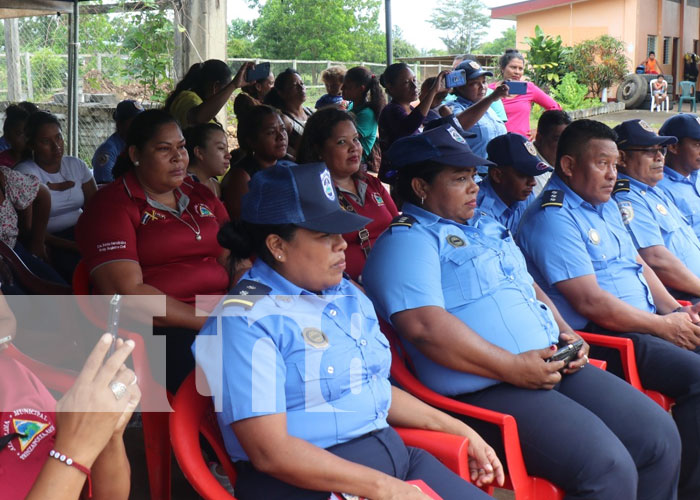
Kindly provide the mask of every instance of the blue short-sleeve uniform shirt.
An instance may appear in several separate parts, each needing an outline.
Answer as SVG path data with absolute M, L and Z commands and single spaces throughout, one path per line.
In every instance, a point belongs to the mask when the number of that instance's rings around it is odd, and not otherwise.
M 126 145 L 125 141 L 115 132 L 103 143 L 97 148 L 92 158 L 93 174 L 97 183 L 108 183 L 113 181 L 112 170 L 118 157 Z
M 194 357 L 203 368 L 213 395 L 219 423 L 229 455 L 235 461 L 248 459 L 231 427 L 232 423 L 249 418 L 285 412 L 289 434 L 323 448 L 345 442 L 388 425 L 386 421 L 391 400 L 391 388 L 388 380 L 391 358 L 388 342 L 380 331 L 372 303 L 347 279 L 318 295 L 299 288 L 258 259 L 227 298 L 222 300 L 205 324 L 193 346 Z M 251 298 L 261 287 L 269 293 Z
M 624 301 L 645 311 L 656 312 L 649 287 L 643 275 L 643 266 L 637 262 L 637 251 L 626 229 L 614 200 L 595 206 L 586 202 L 566 185 L 555 172 L 548 183 L 548 189 L 535 199 L 523 216 L 516 236 L 528 263 L 528 267 L 536 281 L 553 301 L 565 320 L 575 329 L 583 329 L 589 321 L 577 312 L 556 288 L 555 283 L 587 275 L 595 275 L 601 288 Z M 559 191 L 563 197 L 560 206 L 541 206 L 552 191 Z
M 677 207 L 693 229 L 696 235 L 700 239 L 700 176 L 697 170 L 693 172 L 687 177 L 665 165 L 663 178 L 656 187 L 664 191 L 666 195 Z
M 493 188 L 490 180 L 487 176 L 479 185 L 479 191 L 477 195 L 477 204 L 480 210 L 497 220 L 514 234 L 515 234 L 522 216 L 529 205 L 534 199 L 535 195 L 531 193 L 527 199 L 522 201 L 517 201 L 510 206 L 506 205 Z
M 489 141 L 496 137 L 508 133 L 505 125 L 493 110 L 489 108 L 479 121 L 468 130 L 477 136 L 473 138 L 466 138 L 467 142 L 474 154 L 483 158 L 487 157 L 486 147 Z M 457 115 L 462 111 L 472 106 L 474 103 L 459 95 L 450 105 L 453 110 L 453 114 Z M 478 167 L 479 173 L 482 174 L 486 172 L 487 167 Z
M 393 224 L 381 235 L 369 255 L 363 275 L 365 288 L 381 316 L 390 322 L 393 314 L 406 310 L 429 306 L 437 306 L 456 316 L 486 340 L 513 353 L 542 348 L 557 342 L 559 332 L 550 309 L 536 299 L 532 278 L 527 271 L 525 262 L 509 231 L 494 219 L 480 213 L 464 224 L 442 218 L 407 202 L 402 213 L 416 219 L 412 226 Z M 411 357 L 419 379 L 430 388 L 442 394 L 453 395 L 476 391 L 497 384 L 497 380 L 449 369 L 427 358 L 410 343 L 404 342 L 405 347 Z
M 613 196 L 618 205 L 623 220 L 637 248 L 641 249 L 659 245 L 664 246 L 680 260 L 691 272 L 700 277 L 700 242 L 690 226 L 676 206 L 659 187 L 652 187 L 623 174 L 619 174 L 618 178 L 629 182 L 617 187 Z

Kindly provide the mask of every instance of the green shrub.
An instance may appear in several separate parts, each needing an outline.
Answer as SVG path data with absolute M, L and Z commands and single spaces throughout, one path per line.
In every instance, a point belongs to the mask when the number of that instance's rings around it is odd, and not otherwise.
M 600 97 L 602 89 L 610 87 L 621 82 L 627 73 L 627 60 L 623 43 L 610 35 L 603 35 L 595 39 L 582 42 L 574 46 L 567 56 L 568 69 L 576 73 L 582 82 L 586 82 L 590 94 Z
M 566 111 L 600 106 L 602 103 L 596 99 L 588 99 L 589 90 L 587 86 L 578 82 L 576 73 L 567 73 L 557 87 L 552 90 L 552 96 L 562 107 Z
M 56 89 L 63 87 L 67 74 L 67 60 L 54 53 L 52 49 L 44 47 L 36 50 L 32 55 L 30 61 L 31 66 L 32 82 L 35 95 L 35 100 L 43 101 L 54 93 Z
M 526 73 L 537 86 L 547 88 L 557 85 L 566 73 L 565 59 L 568 49 L 563 47 L 560 35 L 555 38 L 545 34 L 539 26 L 535 26 L 535 37 L 525 37 L 525 43 L 529 44 L 530 50 L 526 52 L 527 62 Z

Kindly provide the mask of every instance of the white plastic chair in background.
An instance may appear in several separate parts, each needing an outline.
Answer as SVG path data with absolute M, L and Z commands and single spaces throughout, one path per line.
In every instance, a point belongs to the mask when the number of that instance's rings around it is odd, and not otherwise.
M 654 89 L 653 85 L 656 80 L 651 80 L 649 83 L 651 99 L 650 110 L 651 112 L 658 111 L 669 111 L 669 103 L 668 90 L 668 86 L 665 87 L 666 96 L 664 100 L 661 104 L 657 105 L 654 93 Z

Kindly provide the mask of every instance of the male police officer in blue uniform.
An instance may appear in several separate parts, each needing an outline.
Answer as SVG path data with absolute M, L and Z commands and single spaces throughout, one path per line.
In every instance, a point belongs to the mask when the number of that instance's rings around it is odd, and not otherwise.
M 565 490 L 569 499 L 675 499 L 680 450 L 678 434 L 667 414 L 657 405 L 617 377 L 598 369 L 586 367 L 585 347 L 575 362 L 549 361 L 559 340 L 567 344 L 577 337 L 532 279 L 509 230 L 492 218 L 478 211 L 476 203 L 475 165 L 489 163 L 474 155 L 455 129 L 447 126 L 394 142 L 386 157 L 398 172 L 397 191 L 404 200 L 403 212 L 378 239 L 364 268 L 365 287 L 379 313 L 396 328 L 413 363 L 418 378 L 433 390 L 469 403 L 515 416 L 526 465 L 531 474 L 548 479 Z
M 126 145 L 125 141 L 130 125 L 134 117 L 143 111 L 143 107 L 137 102 L 133 100 L 123 100 L 117 106 L 113 115 L 116 125 L 116 131 L 104 142 L 97 148 L 93 156 L 92 163 L 94 176 L 97 183 L 108 183 L 113 181 L 112 170 L 117 159 Z
M 658 185 L 676 205 L 693 229 L 699 239 L 700 237 L 700 119 L 695 115 L 682 113 L 669 118 L 663 125 L 659 131 L 661 135 L 676 137 L 679 142 L 668 146 L 664 176 Z
M 510 132 L 491 140 L 487 146 L 488 159 L 496 165 L 490 167 L 486 179 L 480 183 L 477 198 L 477 204 L 479 209 L 497 220 L 514 234 L 517 229 L 521 217 L 527 207 L 535 197 L 532 190 L 536 184 L 535 178 L 554 169 L 539 155 L 532 142 L 522 135 Z
M 662 282 L 676 298 L 691 300 L 700 297 L 700 241 L 676 206 L 657 185 L 663 176 L 664 154 L 667 146 L 678 142 L 674 136 L 658 136 L 642 119 L 624 121 L 614 129 L 618 136 L 617 144 L 620 152 L 618 163 L 618 180 L 612 195 L 617 203 L 623 220 L 641 257 L 651 267 Z
M 692 322 L 700 319 L 693 307 L 681 308 L 639 256 L 623 222 L 615 202 L 610 199 L 617 177 L 618 152 L 615 132 L 602 123 L 580 119 L 567 126 L 560 139 L 555 170 L 546 190 L 537 198 L 524 215 L 518 232 L 518 239 L 534 278 L 551 298 L 569 324 L 575 329 L 598 331 L 631 338 L 634 344 L 637 363 L 643 387 L 659 391 L 676 399 L 673 415 L 682 439 L 682 461 L 679 495 L 682 499 L 700 499 L 700 357 L 695 351 L 700 344 L 700 328 Z M 593 349 L 596 357 L 607 356 L 610 369 L 617 372 L 616 357 Z

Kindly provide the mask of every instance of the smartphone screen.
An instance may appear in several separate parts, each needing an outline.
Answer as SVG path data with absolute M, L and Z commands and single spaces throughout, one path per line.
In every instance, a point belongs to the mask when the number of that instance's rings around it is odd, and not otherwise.
M 248 69 L 246 73 L 246 82 L 252 82 L 260 79 L 267 78 L 270 72 L 270 62 L 258 64 L 252 68 Z
M 523 95 L 527 93 L 527 83 L 520 81 L 507 81 L 505 82 L 509 89 L 509 94 L 514 95 Z
M 445 86 L 448 88 L 458 87 L 466 84 L 466 74 L 465 70 L 459 70 L 448 73 L 445 77 Z

